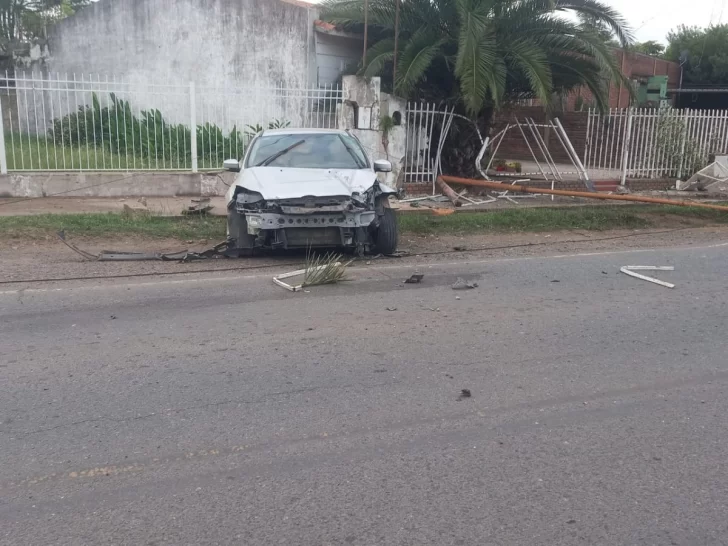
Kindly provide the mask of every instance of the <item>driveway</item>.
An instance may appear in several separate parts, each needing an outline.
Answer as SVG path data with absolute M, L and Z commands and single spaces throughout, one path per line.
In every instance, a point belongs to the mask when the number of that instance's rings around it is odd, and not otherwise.
M 419 264 L 384 262 L 354 268 L 351 282 L 293 294 L 273 285 L 270 270 L 0 287 L 0 545 L 53 545 L 348 544 L 424 545 L 725 544 L 728 539 L 728 469 L 724 461 L 728 440 L 728 361 L 726 351 L 728 244 L 722 241 L 685 247 L 581 252 L 522 257 L 444 257 Z M 675 271 L 655 274 L 677 285 L 674 291 L 619 274 L 620 265 L 675 265 Z M 450 287 L 458 276 L 480 282 L 477 289 L 456 292 Z M 425 275 L 423 284 L 401 284 L 416 268 Z

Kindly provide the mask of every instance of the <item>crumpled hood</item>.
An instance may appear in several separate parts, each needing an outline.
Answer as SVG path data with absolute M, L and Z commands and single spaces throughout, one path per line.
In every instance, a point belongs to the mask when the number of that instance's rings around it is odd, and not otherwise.
M 270 167 L 252 167 L 244 170 L 235 181 L 235 186 L 239 186 L 251 191 L 260 193 L 265 200 L 279 200 L 294 199 L 306 197 L 349 197 L 354 193 L 363 193 L 371 187 L 377 178 L 376 173 L 370 170 L 305 169 Z M 381 188 L 384 193 L 395 193 L 394 189 L 380 183 Z

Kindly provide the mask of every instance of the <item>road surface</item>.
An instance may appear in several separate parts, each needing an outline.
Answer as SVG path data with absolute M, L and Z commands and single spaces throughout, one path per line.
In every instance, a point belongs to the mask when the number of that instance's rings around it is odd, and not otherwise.
M 499 259 L 481 256 L 421 265 L 422 285 L 401 284 L 415 267 L 390 260 L 356 268 L 349 283 L 293 294 L 271 284 L 269 272 L 31 285 L 22 290 L 0 287 L 0 545 L 422 545 L 728 544 L 728 359 L 726 351 L 728 243 L 680 248 Z M 619 274 L 620 265 L 674 265 L 676 270 L 655 275 L 678 285 L 673 291 Z M 481 283 L 477 289 L 457 293 L 450 288 L 458 276 Z M 459 399 L 462 388 L 471 390 L 471 398 Z

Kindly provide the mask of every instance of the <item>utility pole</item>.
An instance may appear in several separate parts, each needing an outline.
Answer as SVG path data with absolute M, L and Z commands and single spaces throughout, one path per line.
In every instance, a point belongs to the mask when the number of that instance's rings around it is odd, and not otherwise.
M 395 14 L 394 45 L 393 68 L 393 94 L 397 95 L 396 94 L 397 63 L 398 57 L 399 26 L 400 12 L 400 8 L 401 0 L 395 0 Z
M 369 3 L 368 0 L 364 0 L 364 38 L 363 53 L 362 66 L 365 67 L 367 59 L 368 35 L 368 7 Z

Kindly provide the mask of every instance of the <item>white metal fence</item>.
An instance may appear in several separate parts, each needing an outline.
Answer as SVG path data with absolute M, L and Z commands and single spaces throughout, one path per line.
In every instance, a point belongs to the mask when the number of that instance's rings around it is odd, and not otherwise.
M 117 170 L 191 170 L 220 168 L 225 158 L 240 158 L 252 136 L 262 129 L 283 127 L 328 128 L 337 126 L 342 90 L 333 86 L 311 89 L 245 87 L 232 89 L 198 86 L 193 82 L 183 85 L 122 81 L 116 78 L 89 76 L 0 75 L 0 107 L 2 111 L 0 134 L 0 167 L 3 171 L 52 171 L 75 170 L 102 171 Z
M 613 109 L 603 115 L 595 110 L 588 111 L 587 136 L 584 162 L 587 170 L 617 173 L 623 178 L 657 178 L 689 176 L 707 164 L 710 154 L 728 152 L 728 110 L 702 110 L 644 109 L 628 108 L 624 109 Z

